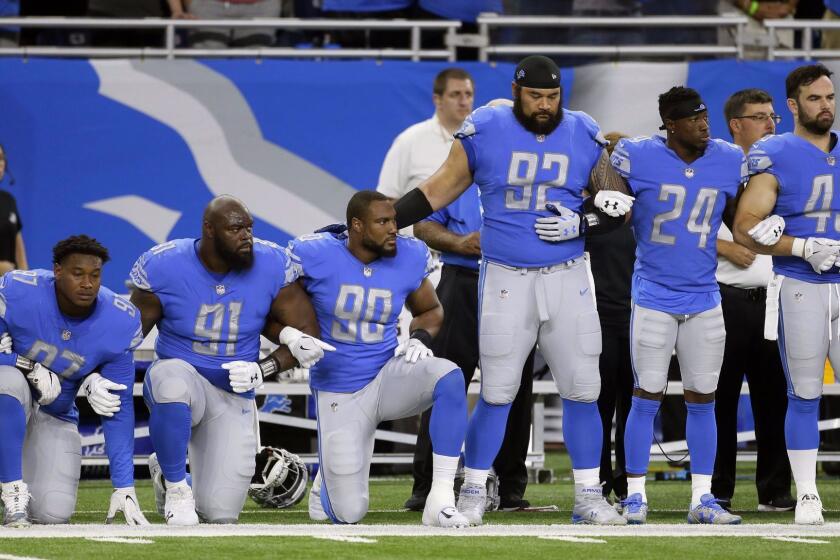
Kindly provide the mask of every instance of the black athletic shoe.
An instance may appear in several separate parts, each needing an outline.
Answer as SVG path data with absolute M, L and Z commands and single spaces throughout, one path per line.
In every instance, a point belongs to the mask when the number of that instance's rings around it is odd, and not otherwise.
M 500 511 L 514 511 L 527 508 L 531 505 L 529 501 L 517 496 L 512 496 L 514 497 L 501 498 L 499 508 Z
M 718 505 L 719 505 L 726 511 L 730 513 L 732 513 L 732 508 L 731 499 L 727 499 L 719 498 L 717 500 Z
M 404 506 L 407 510 L 420 512 L 424 511 L 425 506 L 426 502 L 426 496 L 421 496 L 413 495 L 405 502 Z
M 795 509 L 797 501 L 789 495 L 774 498 L 765 503 L 759 503 L 757 510 L 760 512 L 781 512 L 792 511 Z

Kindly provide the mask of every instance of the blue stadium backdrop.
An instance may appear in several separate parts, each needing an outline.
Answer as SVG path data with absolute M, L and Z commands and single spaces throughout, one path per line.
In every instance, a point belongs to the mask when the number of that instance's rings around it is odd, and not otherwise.
M 4 144 L 17 185 L 2 182 L 18 199 L 31 266 L 50 267 L 50 248 L 60 238 L 83 231 L 98 238 L 112 250 L 113 262 L 106 269 L 105 284 L 122 292 L 132 261 L 149 246 L 173 238 L 199 235 L 202 208 L 213 195 L 230 192 L 244 200 L 256 217 L 256 235 L 283 243 L 290 237 L 340 219 L 352 190 L 375 187 L 381 162 L 394 136 L 409 125 L 432 115 L 431 81 L 446 63 L 374 62 L 244 61 L 94 61 L 1 59 L 0 68 L 0 143 Z M 686 84 L 701 91 L 711 111 L 713 135 L 728 138 L 721 110 L 725 98 L 735 90 L 754 86 L 769 90 L 776 100 L 776 110 L 785 117 L 779 130 L 789 131 L 793 123 L 784 102 L 784 76 L 800 62 L 712 62 L 647 64 L 641 63 L 603 64 L 563 70 L 566 106 L 590 112 L 605 129 L 636 135 L 657 133 L 657 95 L 674 85 Z M 478 104 L 509 95 L 513 64 L 488 65 L 469 63 L 462 65 L 475 75 Z

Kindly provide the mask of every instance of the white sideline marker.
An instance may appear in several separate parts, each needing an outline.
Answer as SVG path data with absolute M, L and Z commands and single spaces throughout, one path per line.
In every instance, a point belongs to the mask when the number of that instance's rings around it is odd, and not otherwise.
M 545 540 L 561 541 L 577 543 L 602 544 L 606 544 L 607 541 L 600 539 L 585 537 L 561 536 L 542 536 L 538 539 Z
M 32 557 L 27 557 L 0 553 L 0 560 L 41 560 L 43 559 Z
M 113 537 L 86 537 L 85 540 L 97 542 L 122 543 L 123 544 L 154 544 L 155 541 L 147 539 L 141 538 Z
M 325 535 L 321 536 L 314 536 L 313 538 L 321 540 L 325 540 L 342 542 L 374 544 L 378 542 L 378 540 L 361 537 L 357 537 L 338 535 Z
M 788 537 L 772 536 L 770 537 L 763 537 L 764 540 L 778 541 L 799 543 L 808 544 L 831 544 L 830 541 L 819 540 L 815 539 L 809 539 L 794 537 Z

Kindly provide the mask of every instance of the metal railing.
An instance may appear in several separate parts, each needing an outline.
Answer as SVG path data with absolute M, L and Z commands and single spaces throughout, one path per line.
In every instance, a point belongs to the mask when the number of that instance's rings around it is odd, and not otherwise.
M 164 47 L 127 48 L 71 47 L 49 47 L 35 46 L 0 48 L 0 55 L 66 57 L 140 57 L 173 59 L 177 57 L 249 57 L 256 58 L 283 57 L 306 58 L 408 58 L 415 62 L 424 59 L 445 59 L 451 62 L 455 60 L 454 32 L 462 26 L 460 21 L 396 20 L 353 20 L 274 18 L 244 20 L 240 19 L 184 20 L 154 18 L 138 19 L 40 17 L 0 18 L 0 27 L 71 29 L 161 29 L 164 33 Z M 410 47 L 406 49 L 360 49 L 269 47 L 206 49 L 195 49 L 176 46 L 176 29 L 228 28 L 232 29 L 265 28 L 284 31 L 313 30 L 405 30 L 410 32 Z M 442 31 L 446 33 L 446 49 L 422 49 L 422 31 Z
M 530 54 L 535 52 L 558 55 L 652 55 L 664 57 L 678 57 L 694 55 L 711 55 L 743 57 L 743 31 L 749 20 L 744 16 L 659 16 L 637 17 L 563 17 L 541 16 L 501 16 L 494 14 L 481 14 L 477 19 L 480 37 L 479 60 L 487 62 L 490 55 Z M 615 28 L 658 28 L 732 27 L 735 31 L 735 45 L 682 45 L 678 44 L 658 45 L 538 45 L 491 45 L 490 28 L 510 28 L 522 27 Z
M 777 20 L 765 20 L 764 25 L 768 30 L 769 35 L 768 60 L 773 60 L 777 58 L 803 58 L 810 61 L 815 55 L 824 58 L 840 58 L 840 50 L 833 49 L 813 49 L 813 29 L 827 29 L 840 31 L 840 20 L 827 21 L 823 20 L 801 20 L 779 19 Z M 795 48 L 779 47 L 777 30 L 802 30 L 802 48 Z

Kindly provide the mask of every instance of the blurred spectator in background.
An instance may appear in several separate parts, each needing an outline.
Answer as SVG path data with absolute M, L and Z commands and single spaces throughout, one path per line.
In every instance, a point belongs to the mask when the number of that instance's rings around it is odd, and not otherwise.
M 570 43 L 577 45 L 611 46 L 618 45 L 630 45 L 641 44 L 645 42 L 645 32 L 643 28 L 576 27 L 570 30 Z M 572 15 L 576 17 L 636 17 L 641 15 L 641 0 L 573 0 Z M 577 56 L 566 59 L 565 64 L 577 65 L 602 61 L 619 59 L 615 54 L 605 56 L 589 56 L 583 57 Z M 628 57 L 619 57 L 623 59 Z
M 779 19 L 786 18 L 794 14 L 798 0 L 732 0 L 732 3 L 748 15 L 759 21 L 767 19 Z M 829 3 L 833 0 L 825 0 Z
M 283 0 L 168 0 L 172 18 L 179 19 L 239 19 L 248 20 L 258 18 L 280 18 L 284 3 Z M 189 36 L 190 47 L 206 49 L 257 47 L 268 47 L 274 44 L 276 30 L 269 27 L 265 28 L 257 27 L 232 29 L 226 28 L 208 28 L 196 28 Z M 290 1 L 285 3 L 291 5 Z
M 597 402 L 603 426 L 603 440 L 600 469 L 600 479 L 603 486 L 603 495 L 608 498 L 612 492 L 618 501 L 627 498 L 627 478 L 625 468 L 624 431 L 631 405 L 634 382 L 631 363 L 629 338 L 631 309 L 630 296 L 636 244 L 632 229 L 627 223 L 619 228 L 606 234 L 586 237 L 586 250 L 589 255 L 602 334 L 602 351 L 600 357 L 601 392 Z M 604 136 L 609 141 L 608 150 L 610 154 L 617 141 L 628 136 L 617 132 L 610 132 Z M 614 416 L 615 420 L 615 468 L 613 468 L 611 453 L 612 443 L 611 438 Z
M 321 9 L 324 16 L 330 18 L 355 20 L 364 19 L 408 19 L 412 14 L 411 10 L 414 0 L 321 0 Z M 410 43 L 408 31 L 398 30 L 361 30 L 359 31 L 336 31 L 327 33 L 323 42 L 337 44 L 344 48 L 375 48 L 379 49 L 394 48 L 408 48 Z
M 822 31 L 821 48 L 828 49 L 840 49 L 840 29 L 831 30 L 827 29 Z M 826 21 L 840 21 L 840 0 L 824 0 L 825 10 L 822 18 Z
M 76 29 L 64 28 L 60 29 L 27 27 L 20 30 L 20 46 L 34 45 L 43 46 L 82 46 L 86 44 L 88 33 L 86 29 Z M 87 0 L 19 0 L 20 6 L 20 13 L 21 17 L 37 16 L 84 17 L 87 12 Z
M 15 27 L 0 27 L 0 48 L 14 47 L 18 47 L 18 41 L 19 29 Z M 20 0 L 0 0 L 0 18 L 5 17 L 18 17 L 20 14 Z
M 162 18 L 168 15 L 169 11 L 166 0 L 88 0 L 88 16 L 106 18 Z M 164 31 L 159 29 L 92 29 L 90 36 L 90 42 L 93 46 L 108 47 L 161 47 L 164 43 Z
M 10 270 L 17 269 L 26 270 L 28 266 L 22 234 L 22 224 L 14 197 L 7 190 L 0 190 L 0 274 L 4 274 Z M 0 183 L 4 183 L 10 186 L 14 184 L 14 178 L 8 170 L 8 165 L 5 149 L 0 144 Z M 9 175 L 8 180 L 4 182 L 5 176 Z
M 732 241 L 732 232 L 722 223 L 717 240 L 718 260 L 717 277 L 720 287 L 723 316 L 727 333 L 723 360 L 716 392 L 715 411 L 718 433 L 716 458 L 711 490 L 725 508 L 730 508 L 736 482 L 737 420 L 741 388 L 746 374 L 755 426 L 757 450 L 756 483 L 760 512 L 790 511 L 797 505 L 790 493 L 791 473 L 785 445 L 785 419 L 782 413 L 787 407 L 786 383 L 777 343 L 764 339 L 766 288 L 772 277 L 772 256 L 759 255 Z M 775 133 L 776 124 L 782 119 L 775 113 L 771 96 L 761 89 L 746 89 L 735 93 L 725 102 L 724 113 L 732 140 L 747 153 L 751 145 L 766 135 Z

